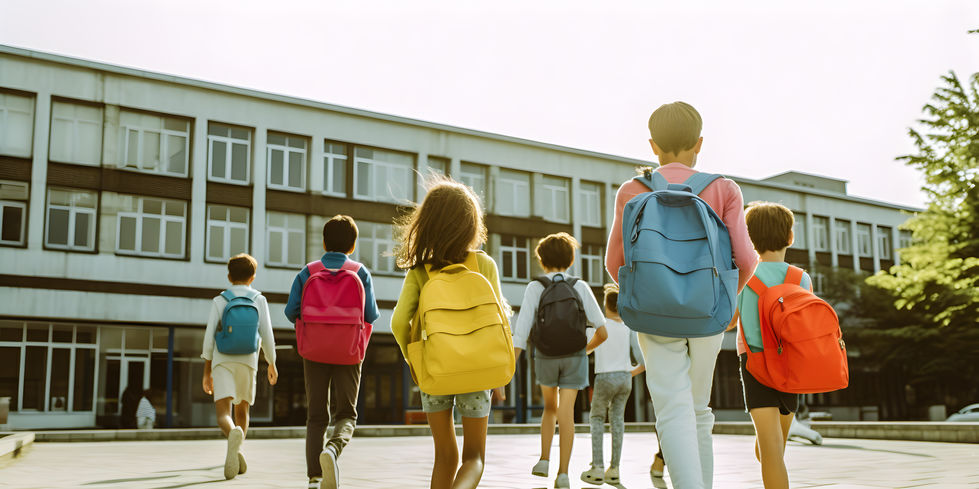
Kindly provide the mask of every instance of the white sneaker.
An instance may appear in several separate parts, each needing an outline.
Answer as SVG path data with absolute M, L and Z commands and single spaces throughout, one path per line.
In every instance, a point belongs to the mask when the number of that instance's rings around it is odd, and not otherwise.
M 243 440 L 244 435 L 242 429 L 236 426 L 230 431 L 227 442 L 227 451 L 224 469 L 224 475 L 226 479 L 230 480 L 239 474 L 239 462 L 238 453 Z
M 611 485 L 615 485 L 620 482 L 619 471 L 618 467 L 611 467 L 611 465 L 604 475 L 604 481 Z M 602 470 L 599 467 L 598 470 Z
M 308 485 L 308 489 L 319 489 L 322 478 L 323 477 L 310 477 Z
M 558 474 L 558 475 L 555 481 L 555 488 L 560 488 L 570 489 L 570 482 L 569 477 L 567 473 Z
M 592 465 L 590 469 L 582 473 L 580 477 L 582 481 L 592 484 L 596 485 L 600 485 L 604 483 L 605 479 L 605 475 L 601 467 L 599 467 Z
M 339 481 L 339 470 L 337 462 L 337 455 L 333 446 L 329 445 L 321 452 L 319 459 L 323 476 L 318 489 L 338 489 L 340 484 Z
M 238 473 L 239 475 L 244 474 L 247 472 L 247 464 L 243 455 L 239 450 L 238 455 L 239 465 L 239 469 Z
M 650 472 L 651 481 L 655 489 L 667 489 L 667 485 L 664 479 L 664 475 L 663 471 L 654 470 L 651 465 Z
M 549 460 L 541 459 L 536 463 L 532 469 L 532 475 L 543 477 L 547 477 L 549 472 Z

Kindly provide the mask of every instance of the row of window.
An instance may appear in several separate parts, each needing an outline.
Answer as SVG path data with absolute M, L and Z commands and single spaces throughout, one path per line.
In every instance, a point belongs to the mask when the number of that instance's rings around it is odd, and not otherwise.
M 182 177 L 189 176 L 190 162 L 191 124 L 189 119 L 122 109 L 54 100 L 52 104 L 48 159 L 58 162 L 89 165 L 107 164 L 125 169 Z M 409 153 L 324 140 L 322 161 L 309 165 L 309 138 L 269 131 L 266 140 L 266 187 L 272 189 L 305 192 L 308 188 L 327 195 L 404 204 L 422 197 L 423 191 L 416 183 L 416 157 Z M 542 176 L 542 181 L 532 186 L 532 173 L 501 169 L 495 184 L 492 209 L 495 214 L 520 217 L 536 215 L 555 222 L 571 222 L 570 178 Z M 209 181 L 250 186 L 252 178 L 253 129 L 209 121 L 207 131 L 207 172 Z M 31 157 L 33 119 L 33 98 L 0 91 L 0 154 L 22 157 Z M 577 199 L 579 219 L 582 225 L 602 227 L 602 184 L 583 181 Z M 473 187 L 488 205 L 488 166 L 463 162 L 456 178 Z M 448 159 L 429 156 L 426 166 L 437 173 L 449 174 Z M 532 191 L 538 192 L 539 213 L 533 211 Z
M 830 241 L 830 217 L 813 216 L 812 234 L 814 250 L 818 252 L 831 252 L 831 244 L 838 254 L 848 255 L 853 254 L 851 223 L 849 220 L 833 219 L 833 242 Z M 856 227 L 857 247 L 857 257 L 872 257 L 874 252 L 873 234 L 871 224 L 857 222 Z M 889 260 L 893 258 L 892 228 L 877 226 L 877 254 L 880 259 Z M 804 215 L 796 214 L 794 230 L 795 240 L 792 248 L 803 249 L 808 249 L 807 234 Z M 898 249 L 910 246 L 911 242 L 911 233 L 901 230 L 899 236 Z

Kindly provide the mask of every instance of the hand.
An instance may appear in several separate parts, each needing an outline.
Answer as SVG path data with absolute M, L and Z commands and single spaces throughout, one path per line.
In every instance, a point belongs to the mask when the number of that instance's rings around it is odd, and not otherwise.
M 504 387 L 499 387 L 492 390 L 492 398 L 501 402 L 506 400 L 506 392 Z
M 202 380 L 202 386 L 205 393 L 209 395 L 213 395 L 213 378 L 209 373 L 205 373 Z
M 274 386 L 277 382 L 278 374 L 276 366 L 273 364 L 269 364 L 268 369 L 268 380 L 270 385 Z

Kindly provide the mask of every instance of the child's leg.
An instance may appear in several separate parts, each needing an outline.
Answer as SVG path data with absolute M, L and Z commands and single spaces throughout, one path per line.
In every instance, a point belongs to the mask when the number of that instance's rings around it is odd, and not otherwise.
M 795 413 L 784 414 L 780 414 L 780 422 L 782 431 L 783 439 L 783 460 L 784 458 L 784 451 L 787 441 L 789 434 L 789 430 L 791 426 Z
M 756 447 L 760 456 L 762 471 L 762 476 L 765 489 L 788 489 L 789 485 L 788 478 L 783 458 L 785 439 L 782 432 L 781 416 L 777 407 L 752 408 L 749 413 L 756 431 Z
M 435 453 L 430 489 L 451 489 L 459 464 L 459 456 L 451 408 L 446 410 L 432 413 L 427 413 L 427 417 L 434 443 Z
M 330 417 L 334 426 L 332 435 L 326 444 L 332 446 L 338 456 L 350 441 L 355 431 L 357 416 L 356 406 L 358 397 L 361 374 L 361 364 L 355 365 L 332 365 L 331 386 L 330 390 L 331 406 Z
M 559 391 L 558 420 L 560 437 L 560 462 L 558 474 L 567 474 L 574 440 L 574 406 L 578 391 L 577 389 L 571 389 L 561 388 Z
M 456 474 L 452 489 L 475 489 L 479 484 L 484 467 L 485 455 L 485 446 L 487 431 L 488 417 L 477 418 L 463 417 L 462 421 L 464 437 L 464 441 L 461 466 Z
M 227 437 L 235 425 L 231 416 L 231 409 L 232 397 L 228 397 L 221 399 L 215 401 L 217 420 L 218 425 L 225 437 Z
M 236 425 L 242 428 L 244 434 L 247 434 L 250 420 L 249 413 L 249 403 L 246 401 L 241 401 L 240 403 L 234 406 L 234 420 Z
M 542 386 L 541 389 L 543 402 L 544 406 L 541 423 L 541 460 L 549 460 L 550 451 L 558 413 L 558 387 Z
M 306 435 L 306 449 L 307 477 L 322 477 L 322 470 L 319 460 L 319 456 L 323 449 L 325 432 L 329 420 L 328 415 L 329 380 L 330 366 L 328 365 L 303 359 L 305 389 L 307 404 Z
M 590 433 L 592 445 L 592 460 L 591 464 L 596 467 L 604 467 L 603 446 L 604 428 L 610 400 L 611 387 L 609 383 L 607 374 L 596 374 L 594 388 L 590 410 Z
M 619 467 L 620 463 L 624 433 L 624 415 L 627 401 L 631 392 L 631 375 L 627 372 L 616 373 L 616 391 L 611 401 L 611 405 L 609 414 L 612 437 L 612 450 L 611 467 Z

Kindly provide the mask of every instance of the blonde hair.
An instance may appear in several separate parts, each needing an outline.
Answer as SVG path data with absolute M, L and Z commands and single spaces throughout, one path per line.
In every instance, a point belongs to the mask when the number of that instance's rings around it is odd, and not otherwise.
M 413 208 L 411 212 L 400 217 L 396 223 L 398 243 L 394 253 L 398 267 L 408 269 L 425 264 L 431 264 L 434 269 L 465 261 L 470 251 L 477 249 L 486 242 L 487 234 L 481 205 L 477 196 L 470 187 L 444 176 L 434 175 L 428 178 L 426 185 L 428 192 L 421 204 Z
M 749 237 L 756 251 L 760 253 L 768 251 L 779 251 L 789 246 L 794 222 L 794 216 L 791 210 L 783 205 L 777 203 L 757 201 L 749 204 L 745 216 Z
M 702 128 L 702 118 L 696 109 L 685 102 L 678 101 L 673 103 L 662 105 L 653 112 L 649 118 L 648 123 L 651 139 L 662 150 L 667 153 L 678 154 L 682 151 L 692 149 L 698 142 Z

